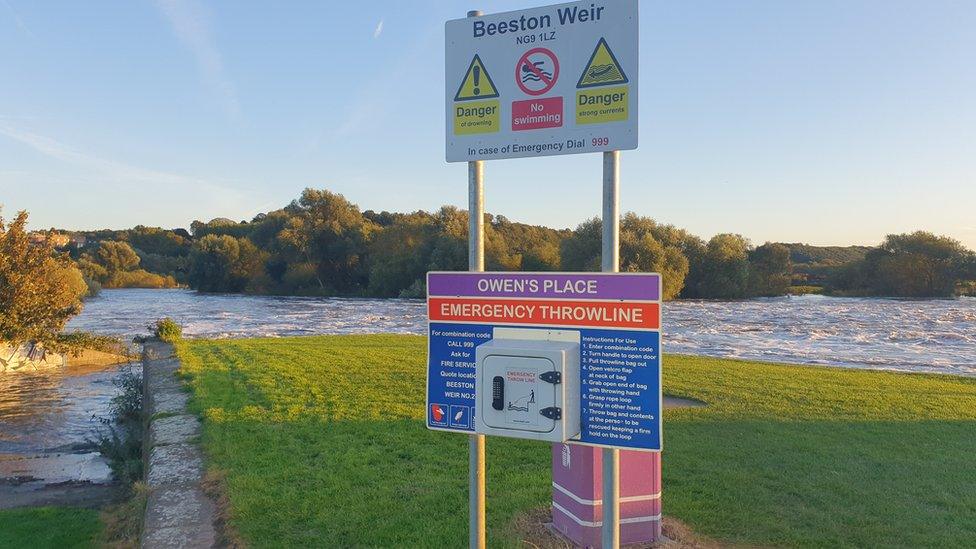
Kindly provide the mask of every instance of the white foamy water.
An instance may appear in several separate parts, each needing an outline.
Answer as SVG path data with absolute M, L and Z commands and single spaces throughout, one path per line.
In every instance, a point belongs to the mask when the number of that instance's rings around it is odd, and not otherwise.
M 776 361 L 969 375 L 976 375 L 976 299 L 932 300 L 905 300 L 805 296 L 733 301 L 687 301 L 667 303 L 664 309 L 664 347 L 667 352 Z M 344 299 L 199 294 L 188 290 L 108 290 L 86 304 L 85 311 L 68 325 L 72 328 L 126 336 L 146 333 L 146 324 L 166 315 L 182 323 L 186 336 L 215 338 L 360 333 L 426 333 L 425 302 L 418 300 Z
M 906 300 L 801 296 L 726 302 L 695 301 L 665 304 L 664 349 L 668 352 L 798 363 L 965 375 L 976 375 L 976 298 L 945 300 Z
M 667 352 L 788 362 L 976 376 L 976 299 L 940 300 L 892 300 L 807 296 L 737 301 L 691 301 L 667 303 L 664 309 L 664 348 Z M 426 333 L 426 302 L 417 300 L 339 299 L 198 294 L 187 290 L 108 290 L 87 302 L 83 313 L 69 324 L 69 329 L 82 329 L 129 338 L 147 333 L 147 323 L 168 315 L 183 324 L 185 336 L 213 338 L 363 333 Z M 84 446 L 98 424 L 92 416 L 107 416 L 117 368 L 94 372 L 68 371 L 6 374 L 0 377 L 0 488 L 4 477 L 27 477 L 62 483 L 67 462 L 75 479 L 86 478 L 71 460 L 94 460 L 104 477 L 108 472 L 102 461 Z

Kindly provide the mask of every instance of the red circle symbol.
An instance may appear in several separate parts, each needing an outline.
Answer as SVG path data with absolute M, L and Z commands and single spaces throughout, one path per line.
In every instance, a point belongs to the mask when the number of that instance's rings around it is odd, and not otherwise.
M 559 76 L 559 63 L 557 57 L 552 51 L 542 47 L 529 50 L 520 57 L 515 68 L 515 80 L 520 89 L 528 95 L 536 96 L 544 94 L 553 88 Z

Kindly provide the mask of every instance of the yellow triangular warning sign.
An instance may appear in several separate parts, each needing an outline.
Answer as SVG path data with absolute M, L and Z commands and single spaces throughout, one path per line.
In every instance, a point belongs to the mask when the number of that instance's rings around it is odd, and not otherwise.
M 473 58 L 457 92 L 454 99 L 456 101 L 461 101 L 494 98 L 499 96 L 496 88 L 481 60 L 477 53 Z
M 593 52 L 577 84 L 577 88 L 581 88 L 628 83 L 628 79 L 604 38 L 601 38 Z

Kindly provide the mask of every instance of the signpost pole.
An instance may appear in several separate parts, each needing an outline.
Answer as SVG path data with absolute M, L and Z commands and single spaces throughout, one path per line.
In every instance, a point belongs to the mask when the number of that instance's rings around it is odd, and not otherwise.
M 485 471 L 485 435 L 474 434 L 469 436 L 469 548 L 474 549 L 485 549 L 486 543 L 485 516 L 486 516 L 485 497 L 486 476 Z M 484 271 L 484 192 L 483 183 L 484 161 L 469 161 L 468 165 L 469 177 L 469 271 L 478 272 Z
M 603 152 L 603 183 L 602 242 L 602 272 L 619 272 L 619 150 Z M 603 509 L 602 532 L 602 549 L 618 549 L 620 542 L 619 519 L 619 497 L 620 459 L 619 448 L 604 448 L 602 452 Z
M 475 434 L 469 436 L 469 549 L 484 549 L 486 545 L 486 529 L 485 525 L 486 509 L 485 501 L 486 483 L 485 449 L 486 445 L 485 435 Z M 478 272 L 484 271 L 484 188 L 483 184 L 484 168 L 484 160 L 468 161 L 469 243 L 469 271 Z M 467 17 L 478 17 L 484 15 L 479 9 L 467 12 Z

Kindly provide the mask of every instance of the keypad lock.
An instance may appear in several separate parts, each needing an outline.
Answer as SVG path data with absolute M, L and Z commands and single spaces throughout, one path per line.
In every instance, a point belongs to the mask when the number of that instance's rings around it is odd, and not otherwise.
M 492 408 L 499 411 L 504 410 L 504 378 L 501 376 L 494 376 L 492 383 Z

